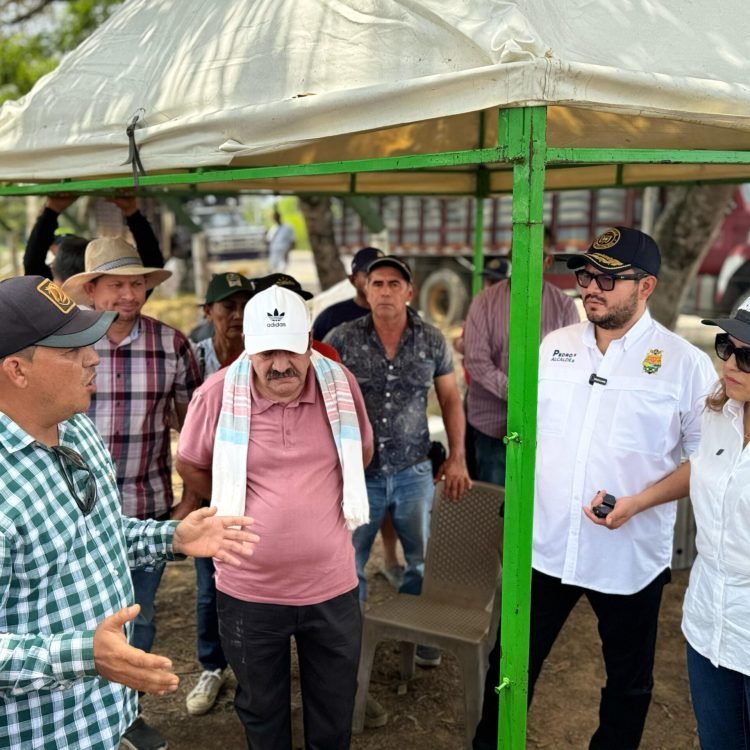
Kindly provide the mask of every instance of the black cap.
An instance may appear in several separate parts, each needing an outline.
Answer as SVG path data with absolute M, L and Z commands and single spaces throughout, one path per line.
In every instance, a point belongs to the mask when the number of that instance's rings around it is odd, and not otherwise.
M 296 293 L 305 300 L 310 300 L 315 295 L 303 289 L 299 282 L 293 276 L 282 273 L 273 273 L 263 277 L 253 279 L 256 293 L 269 288 L 274 285 L 286 288 Z
M 360 249 L 353 257 L 351 265 L 351 273 L 354 274 L 360 272 L 367 272 L 369 266 L 372 261 L 385 255 L 382 250 L 374 247 L 367 246 Z
M 507 278 L 509 269 L 509 263 L 506 257 L 495 257 L 486 260 L 481 275 L 493 280 L 502 280 Z
M 0 283 L 0 317 L 3 321 L 3 334 L 0 340 L 0 359 L 33 345 L 55 348 L 71 348 L 87 346 L 101 339 L 117 315 L 113 312 L 98 312 L 79 308 L 70 297 L 51 281 L 41 276 L 12 277 Z
M 703 319 L 701 322 L 706 325 L 717 326 L 736 339 L 746 344 L 750 344 L 750 299 L 746 299 L 738 309 L 734 317 L 730 318 L 718 318 L 714 320 Z
M 585 254 L 566 256 L 568 268 L 577 269 L 589 264 L 604 272 L 617 273 L 634 268 L 640 269 L 648 274 L 658 276 L 661 261 L 659 248 L 650 236 L 636 229 L 618 226 L 609 228 L 597 237 Z
M 412 275 L 411 270 L 407 263 L 401 259 L 395 256 L 384 256 L 374 260 L 370 263 L 367 271 L 368 275 L 377 268 L 386 267 L 393 267 L 400 271 L 406 281 L 410 283 L 412 282 Z
M 234 272 L 213 274 L 208 286 L 205 297 L 205 304 L 209 304 L 218 302 L 231 296 L 236 293 L 246 292 L 250 297 L 255 291 L 255 283 L 241 274 Z

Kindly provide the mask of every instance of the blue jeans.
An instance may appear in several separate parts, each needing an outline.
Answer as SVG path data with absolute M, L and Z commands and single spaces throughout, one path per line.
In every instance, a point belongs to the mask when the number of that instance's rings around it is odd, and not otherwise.
M 471 431 L 474 451 L 475 480 L 491 483 L 505 487 L 506 461 L 506 446 L 502 439 L 491 437 L 467 424 L 467 431 Z
M 135 597 L 135 603 L 139 604 L 141 608 L 139 613 L 134 622 L 132 641 L 133 646 L 147 652 L 151 651 L 156 632 L 154 599 L 166 565 L 162 562 L 155 565 L 142 567 L 131 570 L 131 574 Z
M 218 669 L 223 669 L 228 665 L 220 642 L 216 599 L 215 572 L 212 558 L 195 558 L 195 564 L 197 583 L 196 611 L 197 635 L 197 653 L 198 659 L 203 669 L 211 671 Z
M 702 750 L 750 750 L 750 677 L 728 668 L 717 667 L 687 644 L 687 663 L 692 702 L 698 725 L 698 733 Z
M 390 512 L 394 527 L 403 548 L 406 566 L 399 592 L 417 595 L 421 593 L 424 570 L 424 557 L 429 529 L 429 520 L 434 490 L 431 462 L 423 461 L 389 476 L 366 479 L 370 511 L 370 522 L 356 529 L 353 535 L 357 572 L 359 580 L 359 600 L 367 600 L 367 583 L 364 571 L 372 545 L 387 508 Z

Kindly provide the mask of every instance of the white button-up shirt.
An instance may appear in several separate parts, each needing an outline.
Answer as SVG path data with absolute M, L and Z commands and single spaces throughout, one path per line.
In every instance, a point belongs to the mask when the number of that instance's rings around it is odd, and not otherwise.
M 622 338 L 612 341 L 603 355 L 596 346 L 594 326 L 588 321 L 551 332 L 541 343 L 532 567 L 566 583 L 605 593 L 631 594 L 641 590 L 670 564 L 676 505 L 673 501 L 641 512 L 615 531 L 592 523 L 581 511 L 601 488 L 617 497 L 636 494 L 671 473 L 698 445 L 704 400 L 716 381 L 716 373 L 708 356 L 682 338 L 655 322 L 647 311 Z
M 697 524 L 696 545 L 699 554 L 692 569 L 683 612 L 682 630 L 691 646 L 714 664 L 750 675 L 750 447 L 743 448 L 743 404 L 731 399 L 725 406 L 722 413 L 706 410 L 703 421 L 703 434 L 699 447 L 691 457 L 690 493 Z

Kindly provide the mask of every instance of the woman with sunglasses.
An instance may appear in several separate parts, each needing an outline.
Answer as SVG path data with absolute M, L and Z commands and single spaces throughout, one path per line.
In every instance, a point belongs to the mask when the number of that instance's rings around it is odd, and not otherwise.
M 700 445 L 691 457 L 690 493 L 697 525 L 696 543 L 698 555 L 692 569 L 684 606 L 682 629 L 687 641 L 687 659 L 691 693 L 702 750 L 747 750 L 750 746 L 750 451 L 747 447 L 750 440 L 750 302 L 746 302 L 732 318 L 701 321 L 722 328 L 715 341 L 716 354 L 722 360 L 721 377 L 715 392 L 707 398 Z

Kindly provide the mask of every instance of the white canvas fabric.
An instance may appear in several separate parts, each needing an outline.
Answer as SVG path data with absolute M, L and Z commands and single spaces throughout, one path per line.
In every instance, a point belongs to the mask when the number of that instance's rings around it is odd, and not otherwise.
M 0 109 L 0 180 L 15 181 L 129 175 L 127 125 L 139 113 L 135 136 L 147 174 L 186 168 L 291 164 L 466 149 L 494 143 L 498 107 L 549 104 L 548 141 L 555 146 L 750 149 L 750 36 L 740 19 L 748 18 L 745 0 L 724 0 L 720 14 L 695 1 L 617 3 L 611 0 L 467 0 L 450 4 L 441 0 L 279 0 L 273 3 L 249 3 L 242 0 L 129 0 L 113 17 L 20 100 Z M 583 166 L 549 174 L 548 189 L 583 184 L 592 186 L 680 178 L 746 176 L 747 166 L 663 165 Z M 357 188 L 363 192 L 471 192 L 475 178 L 470 172 L 446 170 L 442 175 L 392 172 L 358 175 Z M 257 188 L 348 191 L 348 175 L 325 175 L 311 178 L 269 178 L 251 183 Z M 496 171 L 489 180 L 492 192 L 509 189 L 510 174 Z M 243 187 L 217 179 L 208 189 Z

